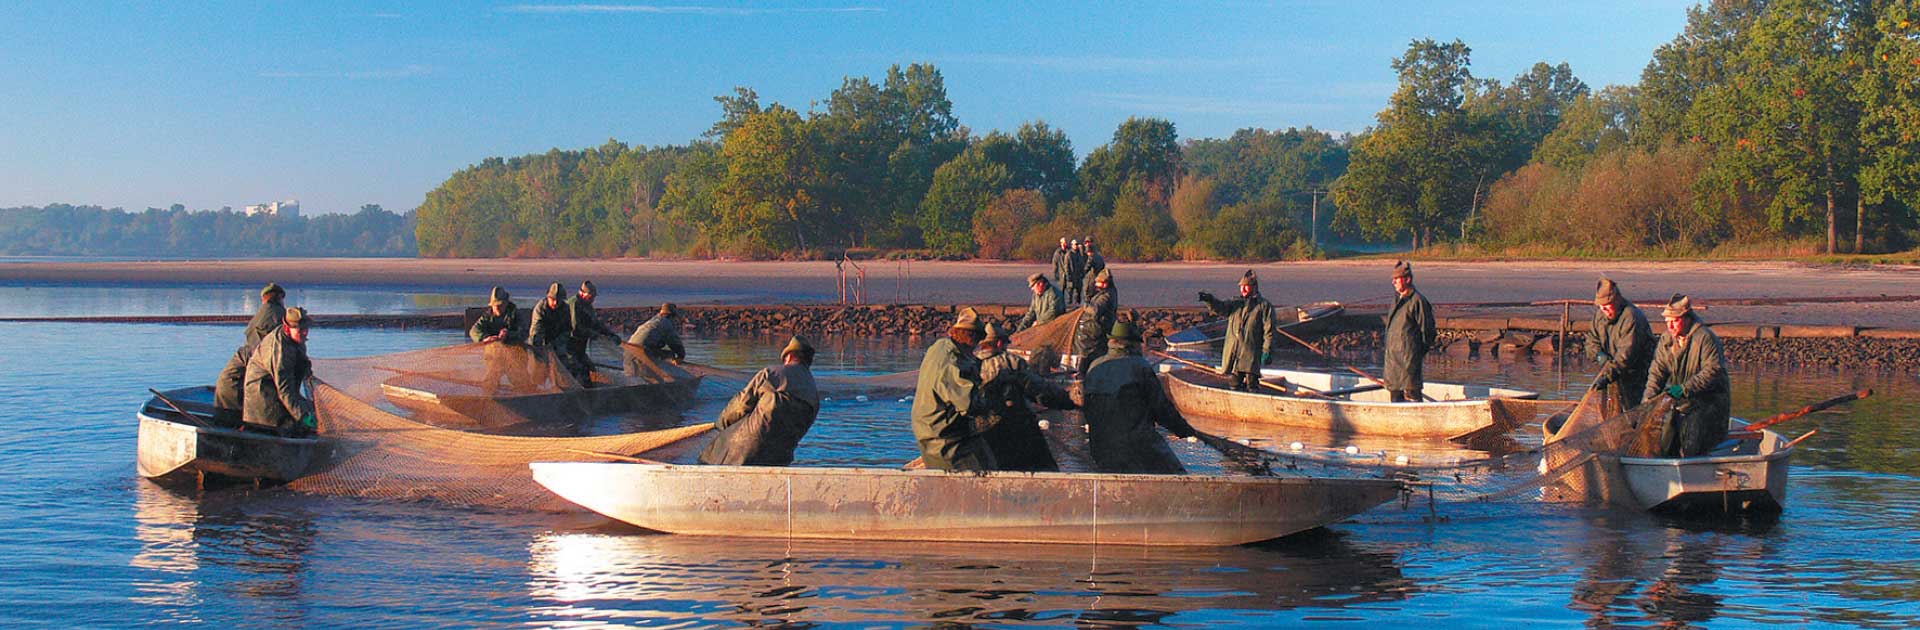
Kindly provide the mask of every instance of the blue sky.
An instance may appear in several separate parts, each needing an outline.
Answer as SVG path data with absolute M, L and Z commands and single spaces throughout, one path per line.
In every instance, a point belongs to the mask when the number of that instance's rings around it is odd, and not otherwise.
M 610 138 L 647 145 L 684 143 L 700 135 L 719 114 L 711 98 L 742 84 L 803 112 L 850 76 L 879 76 L 893 63 L 929 61 L 941 68 L 959 120 L 979 133 L 1041 118 L 1069 132 L 1079 156 L 1102 144 L 1129 115 L 1172 119 L 1182 137 L 1220 137 L 1244 127 L 1363 130 L 1394 90 L 1390 63 L 1413 38 L 1462 39 L 1472 47 L 1475 75 L 1507 79 L 1537 61 L 1566 62 L 1591 86 L 1634 82 L 1655 48 L 1680 33 L 1690 1 L 1648 0 L 1605 2 L 1435 2 L 898 3 L 827 0 L 819 3 L 201 3 L 26 2 L 0 4 L 0 207 L 63 202 L 139 208 L 176 203 L 203 209 L 298 196 L 309 212 L 351 210 L 366 202 L 409 210 L 452 171 L 488 157 L 597 145 Z

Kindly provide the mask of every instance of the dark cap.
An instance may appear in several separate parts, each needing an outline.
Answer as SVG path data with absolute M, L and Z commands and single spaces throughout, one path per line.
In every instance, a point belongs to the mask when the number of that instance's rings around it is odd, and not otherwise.
M 284 296 L 286 292 L 283 287 L 275 283 L 270 282 L 261 289 L 260 294 L 263 298 L 276 293 Z

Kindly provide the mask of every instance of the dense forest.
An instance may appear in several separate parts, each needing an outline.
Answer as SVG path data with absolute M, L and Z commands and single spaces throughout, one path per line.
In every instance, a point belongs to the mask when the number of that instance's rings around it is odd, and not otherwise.
M 632 147 L 612 140 L 598 148 L 486 161 L 452 175 L 418 208 L 420 253 L 431 256 L 680 255 L 811 256 L 858 248 L 924 250 L 935 255 L 1041 258 L 1061 235 L 1095 234 L 1113 259 L 1269 259 L 1317 256 L 1309 225 L 1317 205 L 1321 231 L 1384 242 L 1582 255 L 1709 254 L 1722 246 L 1803 244 L 1808 252 L 1898 252 L 1920 242 L 1920 14 L 1911 2 L 1888 0 L 1727 0 L 1692 8 L 1685 31 L 1657 51 L 1637 84 L 1592 89 L 1565 64 L 1539 63 L 1507 82 L 1473 75 L 1470 48 L 1463 42 L 1414 41 L 1392 65 L 1400 84 L 1374 126 L 1354 136 L 1303 129 L 1244 129 L 1225 139 L 1180 139 L 1171 121 L 1141 117 L 1121 123 L 1108 142 L 1079 157 L 1063 132 L 1038 119 L 1010 132 L 975 133 L 955 118 L 939 71 L 930 65 L 895 66 L 880 81 L 851 77 L 807 113 L 761 101 L 749 87 L 716 98 L 723 114 L 703 138 L 686 146 Z
M 191 211 L 177 204 L 167 209 L 149 208 L 142 212 L 55 204 L 42 207 L 0 208 L 0 255 L 25 256 L 153 256 L 178 257 L 367 256 L 416 256 L 412 215 L 399 215 L 369 204 L 353 214 L 323 214 L 310 217 L 246 216 L 228 209 Z

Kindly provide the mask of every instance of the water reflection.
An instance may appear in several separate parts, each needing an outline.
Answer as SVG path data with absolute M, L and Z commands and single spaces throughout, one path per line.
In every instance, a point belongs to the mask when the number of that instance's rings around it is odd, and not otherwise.
M 258 309 L 258 286 L 204 287 L 116 287 L 28 285 L 24 286 L 0 286 L 0 317 L 61 317 L 247 315 Z M 312 288 L 293 287 L 288 299 L 288 306 L 301 306 L 319 314 L 387 314 L 429 311 L 443 312 L 484 304 L 485 294 L 425 292 L 370 288 L 360 289 Z
M 222 602 L 224 610 L 246 620 L 298 622 L 304 617 L 303 584 L 317 529 L 301 510 L 270 499 L 263 501 L 255 491 L 238 489 L 202 492 L 174 490 L 142 480 L 135 485 L 135 536 L 141 547 L 128 562 L 136 571 L 134 603 L 149 607 L 153 616 L 177 622 L 199 621 L 203 600 L 216 596 L 239 596 Z
M 529 590 L 537 617 L 560 623 L 662 623 L 693 618 L 720 619 L 744 625 L 794 627 L 857 622 L 894 624 L 931 623 L 964 628 L 974 623 L 1100 627 L 1158 624 L 1186 615 L 1205 616 L 1302 608 L 1331 609 L 1404 599 L 1415 591 L 1393 554 L 1369 550 L 1323 530 L 1277 544 L 1219 549 L 1174 549 L 1041 545 L 994 545 L 713 539 L 628 533 L 546 532 L 530 543 Z

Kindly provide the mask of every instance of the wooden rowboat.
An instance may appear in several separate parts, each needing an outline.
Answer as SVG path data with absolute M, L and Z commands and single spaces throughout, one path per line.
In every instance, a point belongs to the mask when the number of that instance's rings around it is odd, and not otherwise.
M 1344 306 L 1338 302 L 1329 301 L 1304 305 L 1293 308 L 1293 319 L 1277 326 L 1296 336 L 1305 337 L 1317 335 L 1325 331 L 1338 315 L 1344 314 Z M 1194 348 L 1223 342 L 1226 335 L 1226 319 L 1219 319 L 1177 332 L 1165 338 L 1167 345 L 1173 348 Z
M 1547 488 L 1545 497 L 1548 501 L 1605 504 L 1665 513 L 1701 514 L 1766 513 L 1781 511 L 1785 504 L 1792 444 L 1781 435 L 1769 430 L 1746 432 L 1747 422 L 1737 418 L 1730 420 L 1730 439 L 1706 456 L 1683 458 L 1596 456 Z
M 691 406 L 702 377 L 692 375 L 686 379 L 656 383 L 619 375 L 595 374 L 596 388 L 517 395 L 492 394 L 476 383 L 441 378 L 425 373 L 406 373 L 381 382 L 380 389 L 387 400 L 396 406 L 430 419 L 445 419 L 450 415 L 486 426 L 504 426 L 524 423 L 547 424 L 579 423 L 607 415 L 654 412 L 677 413 Z
M 1272 391 L 1242 392 L 1226 388 L 1227 380 L 1209 371 L 1163 365 L 1161 377 L 1174 404 L 1185 414 L 1228 421 L 1295 427 L 1344 436 L 1377 436 L 1411 438 L 1454 438 L 1495 426 L 1507 431 L 1520 424 L 1521 416 L 1493 399 L 1536 399 L 1537 392 L 1472 385 L 1425 383 L 1424 393 L 1438 402 L 1391 403 L 1389 393 L 1357 375 L 1289 370 L 1266 369 L 1261 372 L 1267 381 L 1284 387 L 1291 396 Z M 1314 397 L 1308 390 L 1333 398 Z
M 1382 479 L 998 472 L 986 473 L 857 468 L 714 466 L 630 463 L 538 463 L 531 464 L 535 480 L 560 496 L 605 516 L 647 529 L 678 534 L 713 536 L 1015 543 L 1119 544 L 1163 546 L 1227 546 L 1273 539 L 1334 523 L 1400 496 L 1400 483 Z
M 212 387 L 203 386 L 169 391 L 163 394 L 193 417 L 186 417 L 157 397 L 147 402 L 138 413 L 137 471 L 141 476 L 162 481 L 192 482 L 197 485 L 237 482 L 286 482 L 304 474 L 324 444 L 322 439 L 282 437 L 263 432 L 213 426 L 212 419 Z

